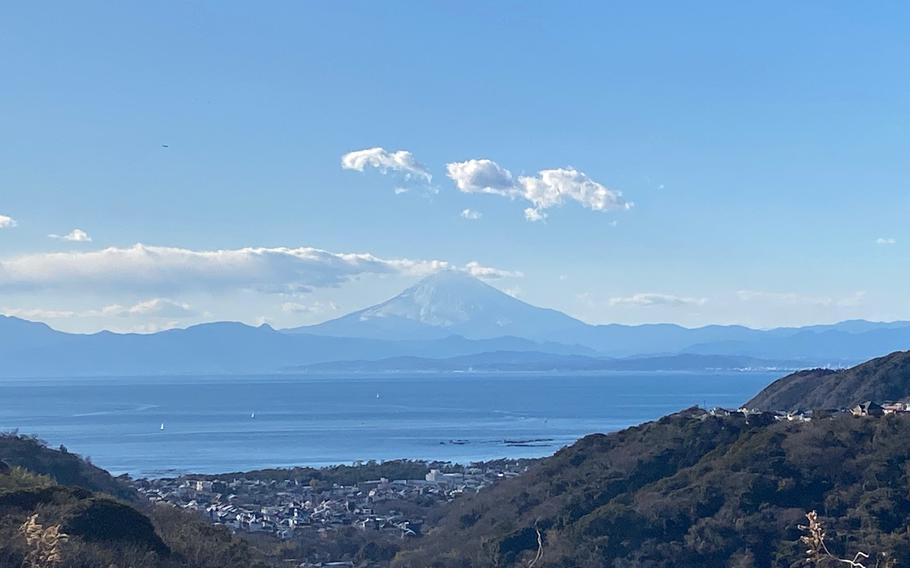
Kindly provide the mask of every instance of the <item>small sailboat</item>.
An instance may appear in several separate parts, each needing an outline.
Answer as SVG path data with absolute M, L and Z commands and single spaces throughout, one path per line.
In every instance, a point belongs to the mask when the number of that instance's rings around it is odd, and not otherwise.
M 255 412 L 251 412 L 250 418 L 253 419 L 255 419 Z
M 163 423 L 160 424 L 160 429 L 161 431 L 165 430 L 165 424 Z

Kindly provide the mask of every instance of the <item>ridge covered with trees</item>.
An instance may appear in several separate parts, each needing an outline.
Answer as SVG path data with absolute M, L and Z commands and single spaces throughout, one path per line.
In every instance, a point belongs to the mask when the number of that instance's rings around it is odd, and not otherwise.
M 531 468 L 527 474 L 454 502 L 436 528 L 411 550 L 401 552 L 393 565 L 399 568 L 509 566 L 561 567 L 566 566 L 609 567 L 733 566 L 738 567 L 805 566 L 806 548 L 800 541 L 807 512 L 815 510 L 827 529 L 827 547 L 835 554 L 852 557 L 859 550 L 874 557 L 869 566 L 902 566 L 910 556 L 910 469 L 906 465 L 910 456 L 910 415 L 896 414 L 878 418 L 856 418 L 845 414 L 809 422 L 768 421 L 760 415 L 714 415 L 703 410 L 691 409 L 647 424 L 608 435 L 591 435 Z
M 139 501 L 136 492 L 123 482 L 69 452 L 48 448 L 35 438 L 4 434 L 0 440 L 0 566 L 30 568 L 102 568 L 119 567 L 142 568 L 253 568 L 267 566 L 260 553 L 248 543 L 194 515 L 167 506 L 155 506 Z
M 845 370 L 816 369 L 797 372 L 775 381 L 744 406 L 765 410 L 785 411 L 831 409 L 845 409 L 866 401 L 884 402 L 893 401 L 905 401 L 910 399 L 910 351 L 902 351 L 874 359 Z

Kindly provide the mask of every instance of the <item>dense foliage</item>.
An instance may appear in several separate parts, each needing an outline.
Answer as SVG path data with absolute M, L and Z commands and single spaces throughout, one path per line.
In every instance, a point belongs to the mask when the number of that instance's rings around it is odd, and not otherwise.
M 321 485 L 353 485 L 357 483 L 383 478 L 390 479 L 422 479 L 433 468 L 443 469 L 447 464 L 407 460 L 393 460 L 381 462 L 371 461 L 356 465 L 340 465 L 322 468 L 302 467 L 265 469 L 246 472 L 240 472 L 193 476 L 200 479 L 227 481 L 237 478 L 266 481 L 283 481 L 288 480 L 303 483 L 315 482 Z
M 747 403 L 747 407 L 768 410 L 791 411 L 801 409 L 839 409 L 848 408 L 865 401 L 885 402 L 910 399 L 910 352 L 897 352 L 889 355 L 871 360 L 855 367 L 837 372 L 825 369 L 819 369 L 794 373 L 776 381 Z
M 869 565 L 905 565 L 910 554 L 910 415 L 894 415 L 878 418 L 856 418 L 844 415 L 808 423 L 783 421 L 764 425 L 762 419 L 747 421 L 742 414 L 715 416 L 694 409 L 612 435 L 591 435 L 537 465 L 525 475 L 453 503 L 441 523 L 413 549 L 398 554 L 396 567 L 459 566 L 527 566 L 541 549 L 543 555 L 534 567 L 734 566 L 739 567 L 805 566 L 805 547 L 798 542 L 806 511 L 817 510 L 828 531 L 828 547 L 835 553 L 850 554 L 862 550 L 874 556 Z
M 129 502 L 110 496 L 117 495 L 131 498 L 135 495 L 131 489 L 102 470 L 66 452 L 49 449 L 33 438 L 5 435 L 0 442 L 0 460 L 9 465 L 0 468 L 0 566 L 14 568 L 52 567 L 87 568 L 244 568 L 266 565 L 253 547 L 222 529 L 212 526 L 197 516 L 166 506 L 153 507 L 139 502 Z
M 130 486 L 114 478 L 106 471 L 93 465 L 89 461 L 69 452 L 62 446 L 56 450 L 49 449 L 41 440 L 33 437 L 23 436 L 12 433 L 0 433 L 0 459 L 10 466 L 17 466 L 34 473 L 47 476 L 62 485 L 77 487 L 91 491 L 103 493 L 128 501 L 135 501 L 139 495 Z

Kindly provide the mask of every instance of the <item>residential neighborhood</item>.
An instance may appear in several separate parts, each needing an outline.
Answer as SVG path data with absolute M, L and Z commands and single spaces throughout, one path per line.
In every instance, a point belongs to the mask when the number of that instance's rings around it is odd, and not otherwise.
M 381 531 L 404 538 L 421 534 L 424 519 L 419 512 L 434 504 L 450 501 L 465 493 L 473 493 L 500 480 L 518 476 L 528 468 L 528 460 L 501 460 L 493 466 L 481 463 L 463 467 L 449 465 L 429 468 L 423 479 L 393 479 L 381 478 L 348 485 L 333 484 L 326 486 L 314 480 L 307 482 L 291 478 L 280 480 L 249 477 L 239 474 L 229 481 L 200 476 L 136 480 L 133 485 L 150 501 L 199 512 L 214 523 L 226 526 L 237 532 L 264 533 L 287 539 L 302 531 L 328 532 L 344 527 L 354 527 L 367 531 Z

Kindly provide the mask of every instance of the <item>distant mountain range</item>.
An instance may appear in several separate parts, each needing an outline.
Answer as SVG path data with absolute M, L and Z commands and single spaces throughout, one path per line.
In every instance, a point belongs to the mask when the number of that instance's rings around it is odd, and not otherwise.
M 444 271 L 430 276 L 386 302 L 320 324 L 285 330 L 289 333 L 305 333 L 322 336 L 397 339 L 444 337 L 455 334 L 472 339 L 485 339 L 508 335 L 539 341 L 585 347 L 605 356 L 626 357 L 639 355 L 684 353 L 745 356 L 774 360 L 796 360 L 837 365 L 857 362 L 895 350 L 910 348 L 910 322 L 873 322 L 855 320 L 832 324 L 758 330 L 736 325 L 711 325 L 698 328 L 687 328 L 672 324 L 618 325 L 591 325 L 557 311 L 530 305 L 462 272 Z
M 427 278 L 388 301 L 321 324 L 285 330 L 228 322 L 212 323 L 148 334 L 120 334 L 116 333 L 70 334 L 54 330 L 43 324 L 0 315 L 0 376 L 124 375 L 277 372 L 291 368 L 334 369 L 371 367 L 379 371 L 420 367 L 427 369 L 506 368 L 512 370 L 655 369 L 722 369 L 755 367 L 842 366 L 910 347 L 910 322 L 881 323 L 860 321 L 806 327 L 757 330 L 739 326 L 709 326 L 691 329 L 672 324 L 624 325 L 591 325 L 557 311 L 532 306 L 464 273 L 445 270 Z M 526 354 L 504 362 L 504 352 Z
M 646 372 L 663 371 L 748 371 L 791 370 L 803 368 L 798 361 L 772 361 L 747 357 L 686 354 L 646 357 L 635 357 L 618 359 L 593 357 L 582 355 L 560 355 L 531 351 L 520 352 L 506 351 L 497 351 L 477 354 L 435 359 L 409 356 L 372 360 L 336 361 L 300 367 L 292 370 L 314 373 L 341 373 L 346 374 L 363 373 L 424 372 L 583 372 L 606 371 Z
M 276 372 L 289 367 L 346 359 L 379 359 L 406 355 L 429 358 L 450 357 L 496 351 L 542 351 L 556 355 L 590 353 L 591 349 L 538 342 L 512 337 L 475 340 L 452 336 L 439 339 L 399 341 L 357 338 L 324 337 L 306 334 L 286 334 L 266 326 L 255 327 L 227 322 L 206 324 L 149 334 L 119 334 L 108 332 L 92 334 L 69 334 L 54 330 L 44 324 L 0 316 L 0 376 L 14 377 L 37 376 L 187 374 Z

